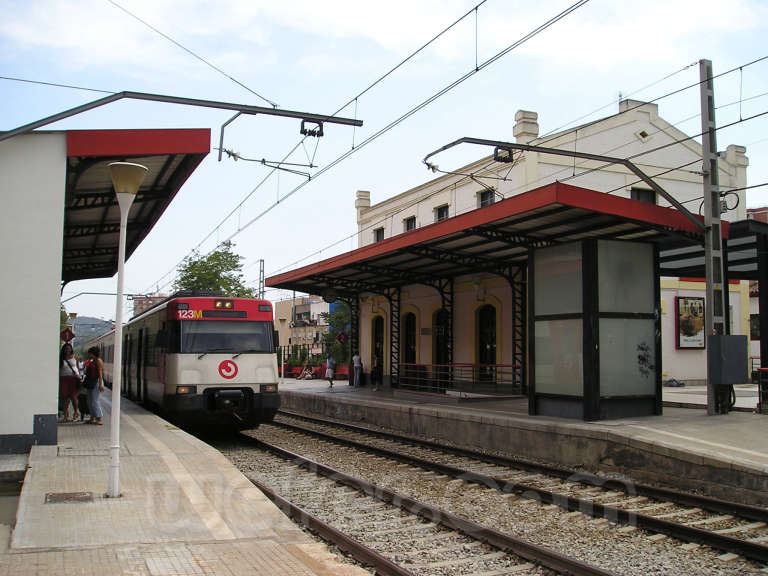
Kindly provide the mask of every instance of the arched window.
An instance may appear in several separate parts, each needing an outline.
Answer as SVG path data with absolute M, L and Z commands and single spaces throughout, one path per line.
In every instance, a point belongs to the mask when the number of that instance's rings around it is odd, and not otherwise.
M 442 308 L 433 313 L 433 337 L 432 360 L 433 364 L 447 364 L 449 359 L 448 323 L 449 319 L 447 310 Z
M 402 320 L 403 332 L 403 363 L 412 364 L 416 363 L 416 344 L 417 340 L 416 327 L 416 317 L 414 313 L 410 312 L 404 315 Z
M 384 348 L 384 317 L 377 315 L 372 320 L 372 338 L 371 343 L 372 347 L 371 354 L 371 362 L 377 361 L 380 373 L 383 372 Z
M 496 309 L 493 305 L 487 304 L 477 310 L 476 315 L 476 341 L 477 345 L 476 352 L 477 364 L 484 365 L 497 365 L 496 319 Z M 481 368 L 479 371 L 479 380 L 486 381 L 495 379 L 495 368 Z
M 401 348 L 402 354 L 401 361 L 404 365 L 400 369 L 400 384 L 404 387 L 410 387 L 419 384 L 418 369 L 416 365 L 416 344 L 417 340 L 416 327 L 416 317 L 414 313 L 408 312 L 402 316 L 401 322 L 402 332 Z
M 442 308 L 434 313 L 432 318 L 433 334 L 432 361 L 434 365 L 432 369 L 432 380 L 435 391 L 443 392 L 447 387 L 450 380 L 451 368 L 448 366 L 450 358 L 449 353 L 449 314 L 446 309 Z

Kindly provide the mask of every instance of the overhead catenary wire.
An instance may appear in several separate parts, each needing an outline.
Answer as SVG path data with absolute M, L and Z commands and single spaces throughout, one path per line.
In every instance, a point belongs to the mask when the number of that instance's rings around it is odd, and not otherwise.
M 701 81 L 687 85 L 682 88 L 673 90 L 653 99 L 648 102 L 644 102 L 621 111 L 619 114 L 624 114 L 649 103 L 653 103 L 700 85 Z M 347 240 L 356 236 L 363 230 L 360 230 L 308 256 L 303 258 L 296 262 L 285 267 L 282 267 L 275 272 L 278 272 L 304 261 Z M 766 60 L 768 56 L 764 56 L 730 69 L 724 72 L 718 74 L 712 79 L 726 75 Z M 701 133 L 696 135 L 682 139 L 664 146 L 629 157 L 630 158 L 638 157 L 645 154 L 660 150 L 666 147 L 678 144 L 681 142 L 687 141 L 701 135 Z M 747 120 L 755 119 L 768 113 L 768 112 L 758 114 L 748 118 L 740 120 L 736 122 L 717 127 L 718 130 L 726 128 Z M 698 62 L 686 66 L 674 73 L 667 76 L 647 86 L 653 86 L 668 78 L 685 70 L 698 63 Z M 568 134 L 574 130 L 560 132 L 562 133 L 551 134 L 550 138 L 539 143 L 539 145 Z M 565 180 L 576 178 L 594 171 L 594 169 L 589 169 L 584 172 L 577 174 Z M 605 119 L 600 119 L 575 128 L 573 130 L 580 129 Z M 364 230 L 369 229 L 381 224 L 385 218 L 372 224 Z M 670 171 L 678 170 L 695 162 L 692 162 L 675 168 L 670 169 Z M 697 114 L 680 122 L 681 123 L 689 120 L 698 116 Z M 749 99 L 759 98 L 765 94 L 758 94 Z M 718 108 L 733 105 L 733 103 L 729 103 L 718 107 Z M 613 150 L 623 147 L 628 144 L 623 144 L 612 149 Z M 397 211 L 403 211 L 413 206 L 410 205 Z M 417 203 L 425 200 L 425 198 L 421 198 L 414 203 Z M 534 142 L 542 139 L 541 137 L 534 140 Z M 486 168 L 494 163 L 490 162 Z M 656 176 L 661 175 L 661 173 L 654 175 Z M 699 158 L 696 162 L 700 162 Z M 531 183 L 527 183 L 524 187 Z
M 305 186 L 309 181 L 305 181 L 297 186 L 253 218 L 243 226 L 239 226 L 237 230 L 226 239 L 231 240 L 244 230 L 260 219 L 276 207 L 282 201 L 283 201 Z M 444 93 L 440 92 L 407 113 L 383 129 L 361 143 L 357 149 L 361 148 L 411 115 Z M 652 100 L 628 107 L 620 112 L 619 115 L 630 112 L 646 104 L 656 102 L 700 85 L 702 81 L 698 81 L 682 88 L 677 89 L 662 95 Z M 768 55 L 754 59 L 751 61 L 720 73 L 714 76 L 713 79 L 718 78 L 761 62 L 768 59 Z M 336 159 L 313 176 L 314 179 L 351 155 L 356 150 L 351 150 Z M 517 43 L 515 43 L 488 60 L 478 67 L 478 71 L 496 60 L 515 47 Z M 655 85 L 689 68 L 698 63 L 692 63 L 671 74 L 668 75 L 642 89 Z M 468 77 L 472 75 L 471 71 L 464 76 L 447 87 L 446 91 L 453 88 L 457 83 L 461 83 Z M 559 138 L 571 131 L 555 134 L 550 138 L 546 140 L 542 140 L 542 137 L 535 139 L 541 141 L 540 143 L 545 143 L 555 138 Z M 574 129 L 581 129 L 604 119 L 600 119 L 577 127 Z M 569 13 L 582 5 L 584 3 L 577 3 L 579 6 L 573 5 L 568 9 Z M 269 174 L 251 193 L 258 189 L 269 176 Z M 347 237 L 341 241 L 345 241 L 355 236 L 357 233 Z M 561 14 L 554 18 L 558 19 L 565 16 Z M 554 22 L 548 22 L 541 26 L 547 26 Z M 354 97 L 348 104 L 355 101 Z M 524 38 L 517 42 L 525 41 Z M 172 270 L 167 274 L 173 274 Z M 466 14 L 471 14 L 471 10 Z M 331 246 L 336 246 L 337 242 Z
M 338 114 L 353 102 L 357 105 L 358 99 L 371 90 L 424 50 L 461 22 L 477 8 L 485 4 L 488 0 L 483 0 L 474 7 L 455 20 L 379 77 L 337 109 L 331 116 Z M 158 282 L 173 274 L 177 267 L 192 253 L 196 251 L 216 233 L 219 228 L 249 200 L 255 192 L 261 188 L 275 173 L 277 169 L 273 169 L 264 176 L 238 204 L 211 229 L 208 233 L 188 254 L 185 258 L 178 262 L 158 280 Z M 284 155 L 282 161 L 287 161 L 299 147 L 303 146 L 307 137 L 305 136 Z M 317 148 L 317 143 L 312 159 L 313 164 Z M 282 200 L 278 197 L 273 207 Z M 163 283 L 162 287 L 167 286 L 171 281 Z M 242 227 L 238 224 L 238 234 Z
M 657 102 L 701 85 L 705 80 L 698 81 L 648 101 L 641 102 L 633 106 L 629 106 L 624 110 L 619 112 L 617 116 L 628 113 L 645 105 Z M 567 134 L 576 129 L 582 129 L 604 120 L 604 118 L 599 118 L 568 131 L 553 133 L 549 132 L 533 140 L 532 143 L 543 144 L 554 138 L 557 138 Z M 712 76 L 712 82 L 716 79 L 742 69 L 759 63 L 768 60 L 768 54 L 743 64 L 732 68 Z M 679 73 L 691 66 L 689 65 L 673 74 Z M 582 117 L 589 117 L 592 113 Z
M 227 78 L 257 97 L 270 104 L 273 108 L 279 108 L 278 104 L 255 91 L 226 72 L 171 37 L 113 0 L 106 0 L 111 4 L 129 16 L 133 18 L 193 57 Z
M 479 168 L 473 173 L 467 173 L 455 171 L 447 171 L 441 170 L 436 166 L 432 167 L 433 171 L 448 175 L 461 176 L 467 178 L 474 177 L 489 180 L 495 180 L 508 181 L 508 177 L 518 160 L 511 163 L 509 169 L 504 177 L 495 176 L 486 174 L 478 175 L 481 172 L 493 166 L 497 162 L 490 160 L 483 166 Z M 563 168 L 547 176 L 543 176 L 532 182 L 527 182 L 511 189 L 507 192 L 515 192 L 529 187 L 533 184 L 539 183 L 559 174 L 566 172 L 569 168 Z M 634 138 L 633 140 L 623 143 L 601 152 L 603 154 L 611 153 L 635 142 Z M 670 124 L 675 127 L 694 118 L 696 118 L 701 114 L 696 114 Z M 684 170 L 683 167 L 679 167 L 675 170 L 701 175 L 701 170 Z M 644 164 L 645 168 L 656 168 L 664 170 L 668 168 L 667 167 Z M 737 101 L 717 106 L 718 109 L 738 103 Z M 591 171 L 591 169 L 575 175 L 573 178 L 577 178 L 582 175 L 587 174 Z M 750 100 L 767 95 L 768 93 L 764 93 L 748 98 Z M 400 212 L 407 210 L 414 204 L 410 204 L 398 210 Z M 429 198 L 433 195 L 431 194 L 414 202 L 417 203 Z M 658 129 L 648 136 L 652 136 L 662 131 L 662 129 Z M 582 166 L 590 161 L 585 161 L 577 166 Z M 523 155 L 522 151 L 518 154 L 518 159 Z M 565 181 L 569 178 L 567 178 L 559 181 Z M 695 138 L 695 136 L 684 139 Z
M 271 272 L 272 275 L 301 263 L 350 239 L 365 231 L 373 229 L 381 225 L 388 219 L 392 218 L 394 214 L 406 211 L 410 208 L 451 187 L 457 185 L 464 179 L 469 179 L 479 183 L 476 174 L 470 174 L 455 172 L 444 172 L 438 169 L 436 171 L 451 175 L 460 176 L 460 180 L 449 183 L 425 196 L 417 199 L 405 206 L 399 208 L 393 213 L 388 213 L 367 226 L 292 263 Z M 679 139 L 653 149 L 640 152 L 626 158 L 631 159 L 682 143 L 701 135 L 701 133 L 683 139 Z M 684 169 L 690 165 L 700 163 L 701 159 L 697 158 L 693 160 L 671 168 L 666 168 L 650 176 L 653 178 Z M 730 123 L 716 127 L 716 131 L 734 126 L 734 125 L 768 115 L 768 110 Z M 739 188 L 721 187 L 730 189 L 722 191 L 727 194 L 740 191 L 767 186 L 768 182 L 756 185 Z M 639 179 L 604 192 L 606 195 L 625 189 L 629 186 L 643 182 Z M 556 181 L 563 182 L 591 173 L 598 168 L 591 168 L 572 176 Z M 702 199 L 700 197 L 680 202 L 684 204 Z M 531 183 L 525 184 L 512 190 L 514 191 L 528 187 Z M 488 168 L 496 162 L 490 161 L 480 170 Z M 616 148 L 624 147 L 624 143 Z M 562 170 L 569 170 L 569 167 Z
M 27 79 L 23 78 L 6 76 L 0 76 L 0 80 L 5 80 L 38 85 L 86 91 L 107 94 L 115 94 L 118 92 L 106 90 L 67 84 L 44 81 Z
M 589 0 L 579 0 L 546 21 L 477 66 L 403 114 L 361 142 L 357 147 L 342 154 L 311 176 L 314 180 L 398 125 L 418 112 L 474 75 L 488 67 L 513 50 L 536 36 L 589 2 Z M 300 190 L 311 181 L 307 180 L 296 186 L 284 195 L 280 200 L 271 204 L 224 240 L 229 241 L 273 210 L 280 202 L 285 200 Z M 291 153 L 300 145 L 296 144 Z M 259 188 L 266 178 L 258 184 Z M 472 14 L 471 10 L 466 14 Z

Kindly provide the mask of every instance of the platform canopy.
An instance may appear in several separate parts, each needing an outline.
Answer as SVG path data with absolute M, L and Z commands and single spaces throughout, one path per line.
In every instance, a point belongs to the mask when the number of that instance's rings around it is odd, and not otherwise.
M 527 261 L 529 249 L 571 242 L 587 238 L 635 241 L 654 243 L 663 249 L 699 246 L 703 244 L 703 231 L 677 210 L 556 182 L 473 211 L 401 234 L 298 269 L 268 278 L 265 282 L 268 286 L 333 297 L 368 292 L 381 292 L 387 289 L 415 283 L 428 283 L 438 278 L 451 278 L 476 273 L 508 274 L 511 267 L 516 267 Z M 723 237 L 728 236 L 728 223 L 722 225 Z
M 66 133 L 67 156 L 62 275 L 62 282 L 112 276 L 117 272 L 120 213 L 107 165 L 117 161 L 135 162 L 147 166 L 149 170 L 129 214 L 126 243 L 126 259 L 130 256 L 154 226 L 183 184 L 210 150 L 210 129 L 155 129 L 151 130 L 100 130 L 70 131 Z
M 759 280 L 761 268 L 760 263 L 760 256 L 765 257 L 765 248 L 768 244 L 768 224 L 753 220 L 741 220 L 730 224 L 726 248 L 727 279 L 738 280 Z M 660 273 L 664 276 L 704 278 L 705 274 L 705 256 L 704 247 L 699 245 L 683 246 L 662 251 L 660 255 Z

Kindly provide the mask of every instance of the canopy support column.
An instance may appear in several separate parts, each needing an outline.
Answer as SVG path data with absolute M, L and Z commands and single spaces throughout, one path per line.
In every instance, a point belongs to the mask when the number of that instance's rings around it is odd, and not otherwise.
M 526 343 L 527 321 L 526 316 L 527 300 L 527 266 L 523 264 L 519 266 L 509 266 L 507 270 L 503 275 L 509 284 L 512 292 L 512 323 L 511 321 L 513 363 L 518 369 L 518 376 L 515 380 L 515 386 L 520 388 L 520 393 L 527 394 L 526 373 Z
M 390 321 L 390 385 L 394 388 L 399 386 L 400 343 L 400 322 L 401 300 L 401 291 L 399 287 L 387 290 L 387 297 L 389 301 Z

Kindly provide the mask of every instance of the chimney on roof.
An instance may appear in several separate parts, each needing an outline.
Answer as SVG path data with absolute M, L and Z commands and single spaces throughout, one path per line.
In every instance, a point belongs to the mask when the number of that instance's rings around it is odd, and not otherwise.
M 362 218 L 366 211 L 370 208 L 371 204 L 370 197 L 370 191 L 359 190 L 356 192 L 355 209 L 356 207 L 357 218 L 358 224 Z
M 513 131 L 517 143 L 526 144 L 538 137 L 539 131 L 539 126 L 537 121 L 538 117 L 537 113 L 532 111 L 518 110 L 515 115 L 515 123 Z
M 370 191 L 358 190 L 356 194 L 355 208 L 360 212 L 361 208 L 364 212 L 365 209 L 370 208 Z

